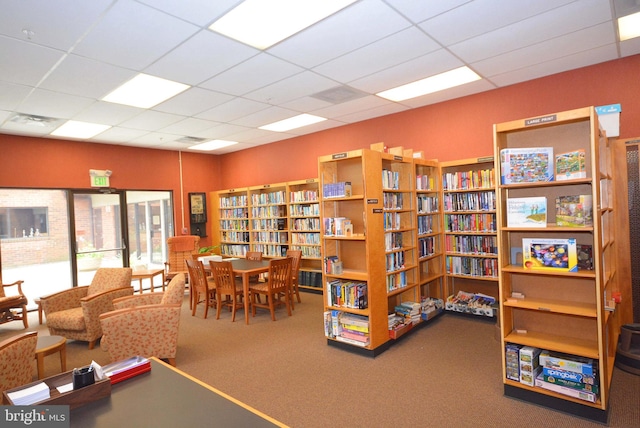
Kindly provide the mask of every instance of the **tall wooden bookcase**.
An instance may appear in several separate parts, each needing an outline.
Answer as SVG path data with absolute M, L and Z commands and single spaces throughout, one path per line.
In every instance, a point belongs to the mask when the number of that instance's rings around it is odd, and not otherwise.
M 418 253 L 418 270 L 420 289 L 423 296 L 441 299 L 446 299 L 444 284 L 444 256 L 443 233 L 442 180 L 441 168 L 438 161 L 421 159 L 413 159 L 414 167 L 414 175 L 416 182 L 416 209 Z
M 453 161 L 441 162 L 444 217 L 444 232 L 446 291 L 447 296 L 455 295 L 459 292 L 480 293 L 498 299 L 499 294 L 498 283 L 498 257 L 494 160 L 493 156 L 481 158 L 475 158 Z
M 618 306 L 608 303 L 629 278 L 623 278 L 616 265 L 617 257 L 616 231 L 619 226 L 613 202 L 614 195 L 613 176 L 609 144 L 599 127 L 594 107 L 589 107 L 503 123 L 494 125 L 494 149 L 496 177 L 506 174 L 513 167 L 501 164 L 502 149 L 514 149 L 552 147 L 554 155 L 584 150 L 587 177 L 563 180 L 524 182 L 506 184 L 501 180 L 497 189 L 500 280 L 500 299 L 503 373 L 505 395 L 526 400 L 606 423 L 609 400 L 609 392 L 620 325 L 625 322 L 623 314 L 630 313 L 619 305 L 630 304 L 625 296 Z M 534 386 L 529 386 L 507 378 L 505 348 L 507 344 L 522 345 L 592 359 L 597 362 L 600 392 L 597 401 L 593 403 Z M 516 264 L 511 255 L 512 250 L 523 247 L 523 238 L 544 239 L 574 239 L 578 244 L 592 246 L 593 268 L 571 272 L 558 269 L 528 269 Z M 547 197 L 547 227 L 507 227 L 507 201 L 512 198 Z M 591 195 L 593 203 L 593 226 L 569 227 L 556 225 L 555 201 L 558 196 Z M 531 172 L 531 167 L 516 167 L 521 172 Z M 547 165 L 555 172 L 553 160 Z
M 250 249 L 249 201 L 247 188 L 241 188 L 237 189 L 229 189 L 212 193 L 212 198 L 214 209 L 214 220 L 212 224 L 213 231 L 212 235 L 213 243 L 220 246 L 220 254 L 231 257 L 240 256 L 244 256 Z

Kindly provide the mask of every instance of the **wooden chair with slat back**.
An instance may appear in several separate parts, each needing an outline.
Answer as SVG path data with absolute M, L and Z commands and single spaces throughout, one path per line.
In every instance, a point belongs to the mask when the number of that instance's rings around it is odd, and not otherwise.
M 260 251 L 248 251 L 245 255 L 246 260 L 250 260 L 261 261 L 263 257 L 263 253 Z M 250 282 L 258 282 L 259 275 L 253 275 L 249 278 Z
M 290 289 L 291 286 L 292 258 L 284 258 L 282 259 L 271 259 L 269 265 L 268 278 L 267 282 L 261 283 L 250 284 L 249 288 L 250 292 L 250 300 L 253 317 L 256 313 L 256 307 L 264 308 L 269 310 L 271 314 L 271 319 L 275 322 L 275 306 L 284 305 L 287 309 L 288 315 L 292 316 L 290 301 L 291 294 Z M 264 295 L 266 299 L 265 303 L 258 302 L 257 296 Z M 278 297 L 284 295 L 284 301 Z
M 217 303 L 216 318 L 219 320 L 222 306 L 229 306 L 232 312 L 232 322 L 235 321 L 236 310 L 245 307 L 242 298 L 244 291 L 242 281 L 236 278 L 231 261 L 209 261 L 210 268 L 215 287 Z
M 301 261 L 302 255 L 302 250 L 287 250 L 286 256 L 292 258 L 292 268 L 291 291 L 291 305 L 293 310 L 294 308 L 293 298 L 295 294 L 298 303 L 302 303 L 301 302 L 298 279 L 299 279 L 299 269 Z
M 200 237 L 193 235 L 188 235 L 184 236 L 179 236 L 169 237 L 167 240 L 168 253 L 167 258 L 169 259 L 165 263 L 165 284 L 163 284 L 163 292 L 166 286 L 177 274 L 182 273 L 186 275 L 189 284 L 190 296 L 190 310 L 193 306 L 193 294 L 188 276 L 188 269 L 185 260 L 192 259 L 194 254 L 198 252 Z
M 199 260 L 187 259 L 186 262 L 191 284 L 191 289 L 193 293 L 193 297 L 192 316 L 195 316 L 198 304 L 204 301 L 205 307 L 204 318 L 207 318 L 209 307 L 217 304 L 216 297 L 215 283 L 212 278 L 208 278 L 205 271 L 203 263 Z

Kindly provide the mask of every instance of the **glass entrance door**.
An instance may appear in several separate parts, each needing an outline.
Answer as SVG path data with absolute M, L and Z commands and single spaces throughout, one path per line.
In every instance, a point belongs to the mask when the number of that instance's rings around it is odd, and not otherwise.
M 123 219 L 123 214 L 121 209 L 123 196 L 121 192 L 109 193 L 95 193 L 73 192 L 73 231 L 75 238 L 75 256 L 77 284 L 86 285 L 90 283 L 97 269 L 101 267 L 122 267 L 127 265 L 128 255 L 124 239 L 126 223 Z

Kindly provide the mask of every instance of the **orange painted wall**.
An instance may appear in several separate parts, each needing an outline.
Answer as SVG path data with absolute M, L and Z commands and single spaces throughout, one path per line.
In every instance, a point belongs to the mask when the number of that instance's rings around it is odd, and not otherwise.
M 620 103 L 622 107 L 620 126 L 620 138 L 640 137 L 640 54 L 630 57 L 562 73 L 474 95 L 361 122 L 221 156 L 222 189 L 289 181 L 317 176 L 317 156 L 367 147 L 372 143 L 383 141 L 390 147 L 401 146 L 424 152 L 426 157 L 443 161 L 492 155 L 493 124 L 583 107 Z
M 147 149 L 114 145 L 88 143 L 0 134 L 0 187 L 20 188 L 64 188 L 85 189 L 90 188 L 89 169 L 109 170 L 113 171 L 110 182 L 112 188 L 131 190 L 168 190 L 173 192 L 176 226 L 178 235 L 182 226 L 180 172 L 180 166 L 182 162 L 185 226 L 189 228 L 188 219 L 188 192 L 207 192 L 220 187 L 220 173 L 219 156 L 183 152 L 180 160 L 180 153 L 175 151 Z

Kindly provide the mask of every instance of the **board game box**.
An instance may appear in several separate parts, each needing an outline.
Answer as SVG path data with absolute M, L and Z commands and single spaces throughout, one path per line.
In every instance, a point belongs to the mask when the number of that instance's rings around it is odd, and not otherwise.
M 566 239 L 545 239 L 523 238 L 523 266 L 525 269 L 542 270 L 559 270 L 571 272 L 578 272 L 576 240 L 572 238 Z
M 592 195 L 573 195 L 569 196 L 560 196 L 556 198 L 556 222 L 557 226 L 579 227 L 592 226 L 593 224 L 592 205 Z
M 547 197 L 524 197 L 522 198 L 507 198 L 507 227 L 547 227 Z
M 574 151 L 558 154 L 555 157 L 555 179 L 559 181 L 582 178 L 586 178 L 586 157 L 584 148 Z
M 554 159 L 552 147 L 536 147 L 534 148 L 505 148 L 500 151 L 501 173 L 501 183 L 506 184 L 554 181 L 553 167 Z

